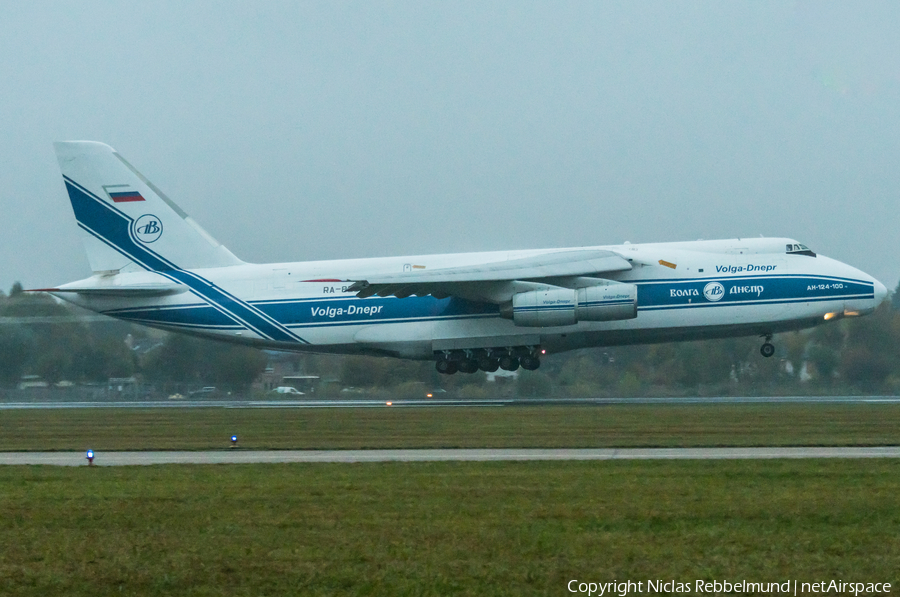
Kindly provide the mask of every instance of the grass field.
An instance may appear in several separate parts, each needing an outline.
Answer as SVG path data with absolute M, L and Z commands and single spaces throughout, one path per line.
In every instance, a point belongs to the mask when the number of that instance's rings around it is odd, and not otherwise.
M 773 460 L 765 461 L 410 463 L 104 467 L 0 467 L 0 595 L 569 595 L 567 581 L 742 579 L 757 582 L 841 580 L 900 583 L 900 462 L 893 460 Z M 722 404 L 714 405 L 531 406 L 510 408 L 213 409 L 0 410 L 0 450 L 223 449 L 234 432 L 244 448 L 299 449 L 466 447 L 550 447 L 900 445 L 900 404 Z
M 317 449 L 491 447 L 608 447 L 886 445 L 900 445 L 900 404 L 745 404 L 677 405 L 542 406 L 471 408 L 248 409 L 144 409 L 0 410 L 0 451 L 33 450 L 75 450 L 210 449 L 226 447 L 231 434 L 238 434 L 241 447 L 260 449 Z
M 769 582 L 830 580 L 900 583 L 900 461 L 747 461 L 320 464 L 94 468 L 0 467 L 0 595 L 232 595 L 568 595 L 565 584 L 572 579 L 591 581 L 669 579 L 693 583 L 696 579 Z

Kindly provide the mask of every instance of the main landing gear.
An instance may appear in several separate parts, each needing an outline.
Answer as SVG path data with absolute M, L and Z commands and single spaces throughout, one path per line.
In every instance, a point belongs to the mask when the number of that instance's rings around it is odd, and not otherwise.
M 457 372 L 468 373 L 474 373 L 479 370 L 487 372 L 496 372 L 499 368 L 508 371 L 514 371 L 521 367 L 527 370 L 537 370 L 540 365 L 539 355 L 541 354 L 539 347 L 531 346 L 522 346 L 520 347 L 510 347 L 485 349 L 444 351 L 436 354 L 435 368 L 439 373 L 451 375 Z
M 768 333 L 765 337 L 765 341 L 760 348 L 760 353 L 763 357 L 768 358 L 773 356 L 775 352 L 775 346 L 771 343 L 772 335 Z

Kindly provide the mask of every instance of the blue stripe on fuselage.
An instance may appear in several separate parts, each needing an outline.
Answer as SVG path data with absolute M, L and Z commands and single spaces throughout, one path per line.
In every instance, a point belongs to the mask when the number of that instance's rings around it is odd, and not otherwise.
M 394 297 L 348 298 L 308 300 L 287 300 L 275 302 L 263 301 L 254 303 L 259 309 L 285 325 L 319 325 L 325 323 L 363 323 L 387 320 L 482 317 L 487 316 L 500 316 L 497 304 L 479 303 L 457 298 L 438 299 L 432 296 L 399 298 Z
M 827 300 L 874 298 L 874 283 L 857 280 L 806 274 L 783 274 L 775 276 L 758 276 L 734 278 L 706 278 L 699 280 L 681 280 L 666 282 L 638 283 L 638 309 L 660 309 L 684 307 L 706 307 L 772 303 L 811 302 Z M 723 293 L 719 301 L 711 301 L 705 297 L 704 290 L 709 284 L 721 284 Z
M 467 301 L 457 298 L 438 299 L 431 296 L 400 299 L 393 297 L 375 297 L 363 299 L 352 297 L 344 297 L 329 299 L 290 299 L 254 301 L 250 303 L 283 325 L 294 327 L 311 327 L 376 323 L 390 323 L 408 321 L 427 321 L 498 317 L 499 311 L 497 305 Z M 115 317 L 153 322 L 162 325 L 183 325 L 194 324 L 209 327 L 227 327 L 230 320 L 206 304 L 186 304 L 109 310 L 103 313 Z
M 170 324 L 182 325 L 186 324 L 222 328 L 244 328 L 242 326 L 220 311 L 207 304 L 200 304 L 196 305 L 183 305 L 159 307 L 150 307 L 119 309 L 104 311 L 103 314 L 122 319 L 157 323 L 161 325 Z
M 840 278 L 799 274 L 754 278 L 750 281 L 742 278 L 726 278 L 695 280 L 685 279 L 669 282 L 638 283 L 639 310 L 664 310 L 690 308 L 779 304 L 874 297 L 871 283 Z M 457 298 L 438 299 L 431 296 L 399 299 L 395 297 L 373 297 L 362 299 L 352 296 L 326 298 L 290 298 L 250 301 L 251 305 L 282 325 L 294 328 L 311 327 L 467 319 L 499 317 L 497 305 L 467 301 Z M 192 325 L 225 329 L 231 320 L 227 316 L 207 305 L 187 304 L 115 310 L 106 313 L 113 316 L 175 326 Z M 725 294 L 720 301 L 710 302 L 703 295 L 703 287 L 712 281 L 722 283 Z M 673 298 L 671 290 L 682 291 Z M 739 288 L 740 292 L 731 293 L 731 288 Z M 759 292 L 750 289 L 762 286 Z

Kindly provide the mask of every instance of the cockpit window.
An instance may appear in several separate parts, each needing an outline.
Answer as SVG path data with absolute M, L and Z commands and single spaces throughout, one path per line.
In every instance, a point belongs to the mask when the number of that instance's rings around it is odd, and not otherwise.
M 805 245 L 803 244 L 793 243 L 786 245 L 786 253 L 796 255 L 803 255 L 807 256 L 816 257 L 816 254 Z

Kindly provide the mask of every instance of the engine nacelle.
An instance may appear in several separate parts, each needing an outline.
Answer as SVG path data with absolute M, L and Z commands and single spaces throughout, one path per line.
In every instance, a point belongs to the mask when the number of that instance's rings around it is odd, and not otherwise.
M 500 307 L 501 316 L 513 320 L 516 326 L 533 327 L 548 327 L 572 325 L 580 321 L 606 321 L 630 319 L 637 317 L 637 287 L 632 284 L 610 284 L 574 289 L 558 288 L 525 292 L 515 294 L 511 302 Z

